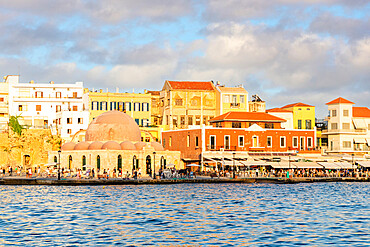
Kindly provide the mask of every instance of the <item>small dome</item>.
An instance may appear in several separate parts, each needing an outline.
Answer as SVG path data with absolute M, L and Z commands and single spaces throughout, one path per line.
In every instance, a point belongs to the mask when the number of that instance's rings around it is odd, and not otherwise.
M 74 148 L 74 150 L 87 150 L 90 144 L 87 142 L 80 142 L 76 144 Z
M 156 142 L 152 142 L 150 143 L 153 148 L 157 151 L 164 151 L 164 149 L 162 145 L 160 143 Z
M 88 150 L 100 150 L 102 148 L 103 144 L 102 142 L 96 141 L 92 143 L 88 146 Z
M 125 142 L 121 142 L 120 145 L 122 150 L 136 150 L 136 148 L 134 144 L 132 142 L 128 141 L 123 141 Z
M 101 148 L 101 149 L 116 150 L 121 150 L 121 148 L 120 144 L 116 143 L 118 142 L 113 141 L 109 141 L 105 143 L 104 143 Z
M 72 142 L 68 142 L 66 143 L 61 146 L 61 150 L 63 151 L 70 150 L 74 150 L 74 148 L 76 144 Z
M 144 146 L 145 148 L 146 144 L 145 142 L 138 142 L 136 143 L 135 144 L 136 150 L 142 150 L 143 148 Z
M 85 138 L 86 141 L 118 141 L 120 142 L 125 141 L 130 141 L 135 142 L 140 141 L 141 137 L 141 132 L 138 125 L 132 117 L 125 113 L 117 111 L 109 111 L 100 115 L 93 120 L 89 125 L 86 131 Z

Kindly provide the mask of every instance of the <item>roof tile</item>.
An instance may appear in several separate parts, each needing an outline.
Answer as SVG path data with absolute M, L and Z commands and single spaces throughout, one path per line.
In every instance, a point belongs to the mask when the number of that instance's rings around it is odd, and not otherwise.
M 352 107 L 352 113 L 353 117 L 357 117 L 370 118 L 370 109 L 366 107 Z
M 263 112 L 229 112 L 227 113 L 226 113 L 209 120 L 210 122 L 227 121 L 248 121 L 273 122 L 285 122 L 287 121 L 283 119 Z
M 173 89 L 178 89 L 197 90 L 215 90 L 215 88 L 212 82 L 210 81 L 201 82 L 197 81 L 168 81 L 168 82 L 172 88 Z
M 326 105 L 335 104 L 343 103 L 350 104 L 354 104 L 354 103 L 341 97 L 338 98 L 327 103 L 326 104 Z

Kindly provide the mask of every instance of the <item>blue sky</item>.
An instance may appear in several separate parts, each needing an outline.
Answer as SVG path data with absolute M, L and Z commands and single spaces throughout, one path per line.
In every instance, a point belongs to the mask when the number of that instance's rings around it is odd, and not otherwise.
M 20 73 L 22 81 L 48 82 L 52 80 L 58 83 L 81 81 L 90 89 L 107 88 L 114 91 L 117 86 L 123 91 L 161 90 L 165 80 L 213 80 L 229 86 L 243 84 L 250 94 L 259 94 L 266 102 L 268 108 L 277 107 L 296 102 L 302 102 L 316 106 L 318 117 L 324 117 L 327 111 L 325 103 L 340 96 L 355 102 L 357 106 L 370 106 L 370 1 L 321 0 L 247 0 L 243 1 L 237 0 L 194 1 L 186 0 L 108 0 L 104 1 L 72 0 L 57 1 L 41 0 L 20 0 L 6 1 L 0 0 L 0 68 L 3 76 Z

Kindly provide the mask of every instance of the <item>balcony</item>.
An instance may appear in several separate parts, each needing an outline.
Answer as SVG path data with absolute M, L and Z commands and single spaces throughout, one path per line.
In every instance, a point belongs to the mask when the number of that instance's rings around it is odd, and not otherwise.
M 240 108 L 240 103 L 230 103 L 230 108 Z
M 359 128 L 357 129 L 332 129 L 322 130 L 322 134 L 340 134 L 344 133 L 357 134 L 365 134 L 367 133 L 367 129 L 365 128 Z

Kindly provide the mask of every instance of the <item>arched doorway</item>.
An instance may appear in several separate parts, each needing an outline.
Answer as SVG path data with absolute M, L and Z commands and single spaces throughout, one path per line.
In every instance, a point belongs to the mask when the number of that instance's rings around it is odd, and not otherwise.
M 146 158 L 146 174 L 150 174 L 150 176 L 152 172 L 151 165 L 151 157 L 149 154 Z
M 117 169 L 119 172 L 122 168 L 122 156 L 120 155 L 118 155 L 117 165 Z
M 160 167 L 161 169 L 165 169 L 164 164 L 164 157 L 162 156 L 160 160 Z
M 69 155 L 69 159 L 68 164 L 69 170 L 71 170 L 72 161 L 72 157 L 73 156 Z
M 132 165 L 133 163 L 132 170 L 138 170 L 139 168 L 139 161 L 135 155 L 133 157 L 133 161 Z
M 87 156 L 83 155 L 82 160 L 82 170 L 85 171 L 86 171 L 86 157 Z
M 97 155 L 96 161 L 97 160 L 96 162 L 97 166 L 97 170 L 100 170 L 100 155 Z

